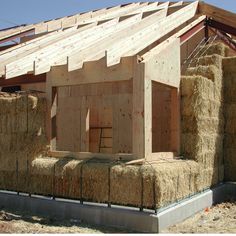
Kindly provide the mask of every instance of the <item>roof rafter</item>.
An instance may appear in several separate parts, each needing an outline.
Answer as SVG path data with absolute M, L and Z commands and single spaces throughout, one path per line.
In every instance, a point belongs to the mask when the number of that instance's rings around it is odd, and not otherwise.
M 79 41 L 83 41 L 84 37 L 85 38 L 92 40 L 91 36 L 94 36 L 95 28 L 97 33 L 102 33 L 104 29 L 111 28 L 118 23 L 119 19 L 120 18 L 116 18 L 114 19 L 94 27 L 84 30 L 81 31 L 83 32 L 78 31 L 75 35 L 68 37 L 65 38 L 55 43 L 49 45 L 42 49 L 37 50 L 36 52 L 6 65 L 6 78 L 9 78 L 17 76 L 27 72 L 34 71 L 34 61 L 39 57 L 43 58 L 41 57 L 47 58 L 52 52 L 56 52 L 57 54 L 57 49 L 62 47 L 65 51 L 69 47 L 73 47 L 74 43 L 78 41 L 78 37 L 79 35 Z
M 113 35 L 109 35 L 105 38 L 101 38 L 100 41 L 95 44 L 91 45 L 87 45 L 87 47 L 83 49 L 79 49 L 74 52 L 73 53 L 73 54 L 68 57 L 68 71 L 70 71 L 82 68 L 84 62 L 96 60 L 98 60 L 105 56 L 105 51 L 108 45 L 115 45 L 116 42 L 123 39 L 123 37 L 128 36 L 126 35 L 131 35 L 154 23 L 154 22 L 162 19 L 166 17 L 168 5 L 166 3 L 166 8 L 163 9 L 143 19 L 139 22 L 138 22 L 130 28 L 129 29 L 125 29 L 122 31 L 117 32 Z
M 5 72 L 5 66 L 10 63 L 18 60 L 29 55 L 32 56 L 32 52 L 33 53 L 37 50 L 39 50 L 51 45 L 54 43 L 58 42 L 58 41 L 68 37 L 73 36 L 73 35 L 93 27 L 97 24 L 93 23 L 92 24 L 86 25 L 78 29 L 76 28 L 73 29 L 71 28 L 65 31 L 53 32 L 51 34 L 43 36 L 27 42 L 22 45 L 18 45 L 13 48 L 11 48 L 5 52 L 0 53 L 0 60 L 1 58 L 2 62 L 0 65 L 0 75 L 4 74 Z
M 113 47 L 108 48 L 106 53 L 107 61 L 107 66 L 111 66 L 120 63 L 121 57 L 124 57 L 134 55 L 142 50 L 165 35 L 195 16 L 197 10 L 198 4 L 198 0 L 186 6 L 174 13 L 168 16 L 163 21 L 158 21 L 154 24 L 133 35 L 130 37 L 126 37 L 118 43 Z

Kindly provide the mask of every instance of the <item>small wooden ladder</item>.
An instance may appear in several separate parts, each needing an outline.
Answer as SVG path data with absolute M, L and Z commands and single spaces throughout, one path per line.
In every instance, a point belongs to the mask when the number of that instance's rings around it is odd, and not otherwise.
M 100 132 L 99 149 L 99 153 L 112 153 L 112 140 L 113 142 L 112 133 L 112 127 L 102 127 L 100 128 Z

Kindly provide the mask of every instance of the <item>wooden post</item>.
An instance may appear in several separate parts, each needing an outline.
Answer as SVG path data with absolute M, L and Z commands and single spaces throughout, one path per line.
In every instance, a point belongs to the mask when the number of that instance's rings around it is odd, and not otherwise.
M 171 91 L 171 131 L 171 144 L 170 142 L 171 147 L 171 151 L 177 154 L 178 156 L 180 153 L 180 93 L 178 88 L 172 88 Z
M 53 76 L 49 73 L 47 74 L 46 83 L 46 90 L 47 108 L 47 120 L 46 124 L 47 136 L 50 146 L 50 150 L 56 150 L 56 122 L 57 104 L 57 87 L 52 87 L 51 80 L 51 76 Z
M 152 152 L 152 135 L 151 131 L 152 125 L 152 86 L 151 81 L 145 72 L 145 64 L 143 63 L 137 64 L 137 58 L 135 58 L 134 63 L 133 91 L 133 153 L 136 158 L 144 158 Z

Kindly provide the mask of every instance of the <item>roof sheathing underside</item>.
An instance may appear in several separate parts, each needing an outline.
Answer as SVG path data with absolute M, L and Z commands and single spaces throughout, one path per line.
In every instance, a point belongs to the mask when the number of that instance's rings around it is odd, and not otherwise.
M 1 52 L 0 53 L 0 77 L 11 78 L 30 73 L 37 75 L 49 72 L 53 66 L 62 65 L 67 65 L 69 71 L 73 71 L 82 68 L 85 62 L 96 61 L 105 58 L 107 66 L 111 66 L 120 63 L 122 57 L 128 57 L 136 55 L 165 36 L 169 34 L 177 28 L 196 18 L 199 5 L 198 1 L 192 2 L 185 2 L 182 1 L 173 3 L 168 2 L 162 3 L 155 2 L 135 3 L 98 10 L 41 23 L 0 31 L 0 41 L 6 39 L 19 35 L 23 35 L 33 31 L 36 37 L 24 43 L 19 44 Z

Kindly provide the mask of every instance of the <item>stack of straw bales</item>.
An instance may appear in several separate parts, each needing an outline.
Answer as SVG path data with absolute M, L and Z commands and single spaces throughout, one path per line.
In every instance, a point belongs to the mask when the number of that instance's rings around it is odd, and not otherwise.
M 148 208 L 159 208 L 181 199 L 185 198 L 199 191 L 199 166 L 195 161 L 180 160 L 160 161 L 156 163 L 137 166 L 126 165 L 118 162 L 95 160 L 83 161 L 70 158 L 50 158 L 42 157 L 33 161 L 30 183 L 30 189 L 31 193 L 47 195 L 53 195 L 59 197 L 78 199 L 85 201 L 89 201 L 103 203 L 107 203 Z
M 0 164 L 0 188 L 2 189 L 26 191 L 28 177 L 32 160 L 45 149 L 46 144 L 45 127 L 45 112 L 46 107 L 45 100 L 32 95 L 9 94 L 5 93 L 0 93 Z
M 223 61 L 224 78 L 225 84 L 225 94 L 224 92 L 225 100 L 225 105 L 224 103 L 225 109 L 225 130 L 224 153 L 225 175 L 225 180 L 230 181 L 236 181 L 236 57 L 231 57 L 233 58 L 225 58 Z
M 185 75 L 181 80 L 181 89 L 182 97 L 181 101 L 182 129 L 181 141 L 183 154 L 185 158 L 194 160 L 200 164 L 200 189 L 204 189 L 217 184 L 222 181 L 224 177 L 223 154 L 224 127 L 223 104 L 223 91 L 222 56 L 226 56 L 227 50 L 223 44 L 215 44 L 217 45 L 206 46 L 206 51 L 204 56 L 199 58 L 195 67 L 188 68 Z

